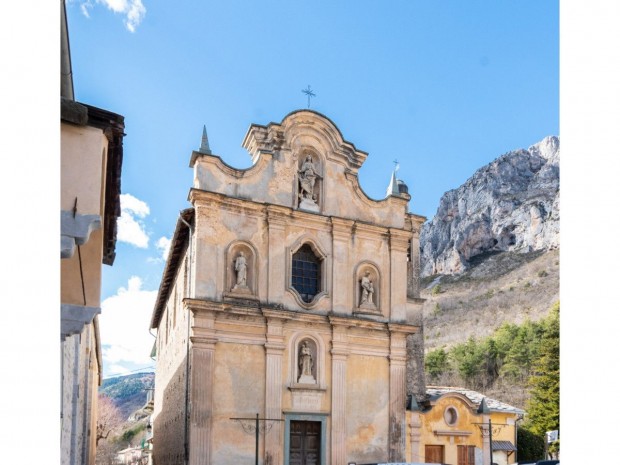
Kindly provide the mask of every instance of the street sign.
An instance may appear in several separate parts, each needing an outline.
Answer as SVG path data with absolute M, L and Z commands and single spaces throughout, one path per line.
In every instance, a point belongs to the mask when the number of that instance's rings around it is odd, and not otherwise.
M 558 430 L 554 430 L 552 431 L 547 431 L 546 433 L 547 443 L 550 443 L 558 440 Z

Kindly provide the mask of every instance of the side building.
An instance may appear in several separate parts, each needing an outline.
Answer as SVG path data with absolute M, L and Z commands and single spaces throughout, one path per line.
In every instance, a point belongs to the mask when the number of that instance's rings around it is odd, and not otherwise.
M 120 212 L 120 180 L 123 154 L 124 116 L 74 101 L 68 36 L 64 1 L 61 1 L 61 45 L 60 156 L 61 169 L 60 222 L 60 285 L 61 289 L 60 316 L 61 388 L 60 411 L 60 464 L 65 465 L 94 465 L 96 444 L 97 392 L 102 380 L 101 349 L 97 316 L 100 312 L 102 264 L 112 265 L 115 257 L 116 222 Z
M 516 462 L 517 454 L 517 422 L 523 418 L 524 411 L 500 401 L 486 397 L 481 393 L 468 389 L 456 387 L 427 386 L 426 401 L 421 403 L 412 401 L 409 407 L 407 419 L 408 427 L 407 458 L 409 462 L 434 463 L 446 463 L 456 465 L 508 465 Z
M 157 465 L 188 463 L 194 465 L 257 463 L 275 465 L 345 465 L 351 462 L 404 462 L 407 454 L 407 399 L 425 400 L 421 328 L 422 301 L 419 297 L 419 230 L 425 218 L 408 212 L 410 196 L 406 185 L 393 176 L 385 200 L 371 200 L 359 186 L 358 172 L 368 155 L 344 139 L 335 124 L 318 112 L 303 109 L 289 114 L 279 124 L 251 125 L 242 144 L 252 156 L 253 166 L 245 170 L 232 168 L 211 152 L 205 131 L 201 148 L 190 156 L 195 179 L 188 195 L 193 207 L 180 212 L 150 325 L 157 330 L 153 457 Z

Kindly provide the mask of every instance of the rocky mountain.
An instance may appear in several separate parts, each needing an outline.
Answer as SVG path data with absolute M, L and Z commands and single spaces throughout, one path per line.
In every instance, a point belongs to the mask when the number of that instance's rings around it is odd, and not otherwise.
M 476 257 L 495 252 L 510 252 L 525 253 L 557 249 L 559 245 L 559 161 L 560 153 L 558 137 L 550 136 L 530 147 L 506 153 L 480 169 L 459 188 L 447 192 L 442 196 L 436 215 L 423 226 L 420 237 L 422 277 L 462 273 L 471 267 Z

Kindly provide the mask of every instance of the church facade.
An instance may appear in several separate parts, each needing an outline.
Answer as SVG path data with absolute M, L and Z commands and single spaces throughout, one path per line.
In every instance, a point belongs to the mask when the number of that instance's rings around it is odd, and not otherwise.
M 358 172 L 368 155 L 345 140 L 333 122 L 317 112 L 302 109 L 286 116 L 281 123 L 250 126 L 242 144 L 252 156 L 253 166 L 244 170 L 232 168 L 211 152 L 205 134 L 202 147 L 190 155 L 195 177 L 188 196 L 193 207 L 180 212 L 150 326 L 157 331 L 156 348 L 157 360 L 153 430 L 153 458 L 156 465 L 188 463 L 194 465 L 257 463 L 275 465 L 316 465 L 407 461 L 407 396 L 425 400 L 419 289 L 419 230 L 425 218 L 408 212 L 410 197 L 403 182 L 393 177 L 385 199 L 373 200 L 359 187 Z

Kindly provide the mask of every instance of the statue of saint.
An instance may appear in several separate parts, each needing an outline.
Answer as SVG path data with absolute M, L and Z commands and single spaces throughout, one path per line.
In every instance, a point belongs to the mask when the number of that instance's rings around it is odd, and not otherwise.
M 374 306 L 373 298 L 374 290 L 373 284 L 369 277 L 371 273 L 367 270 L 365 274 L 361 279 L 361 283 L 362 293 L 361 297 L 360 306 L 365 304 L 370 306 Z
M 246 286 L 247 276 L 247 265 L 245 256 L 242 250 L 237 257 L 235 261 L 235 270 L 237 274 L 236 286 Z
M 316 200 L 316 196 L 314 196 L 314 187 L 318 174 L 315 168 L 310 155 L 307 155 L 305 160 L 302 165 L 299 171 L 300 177 L 300 182 L 301 190 L 299 194 L 300 198 L 308 200 L 313 202 Z
M 299 354 L 299 363 L 300 375 L 298 381 L 300 383 L 314 383 L 316 382 L 312 373 L 314 363 L 312 357 L 312 353 L 307 341 L 303 341 Z

